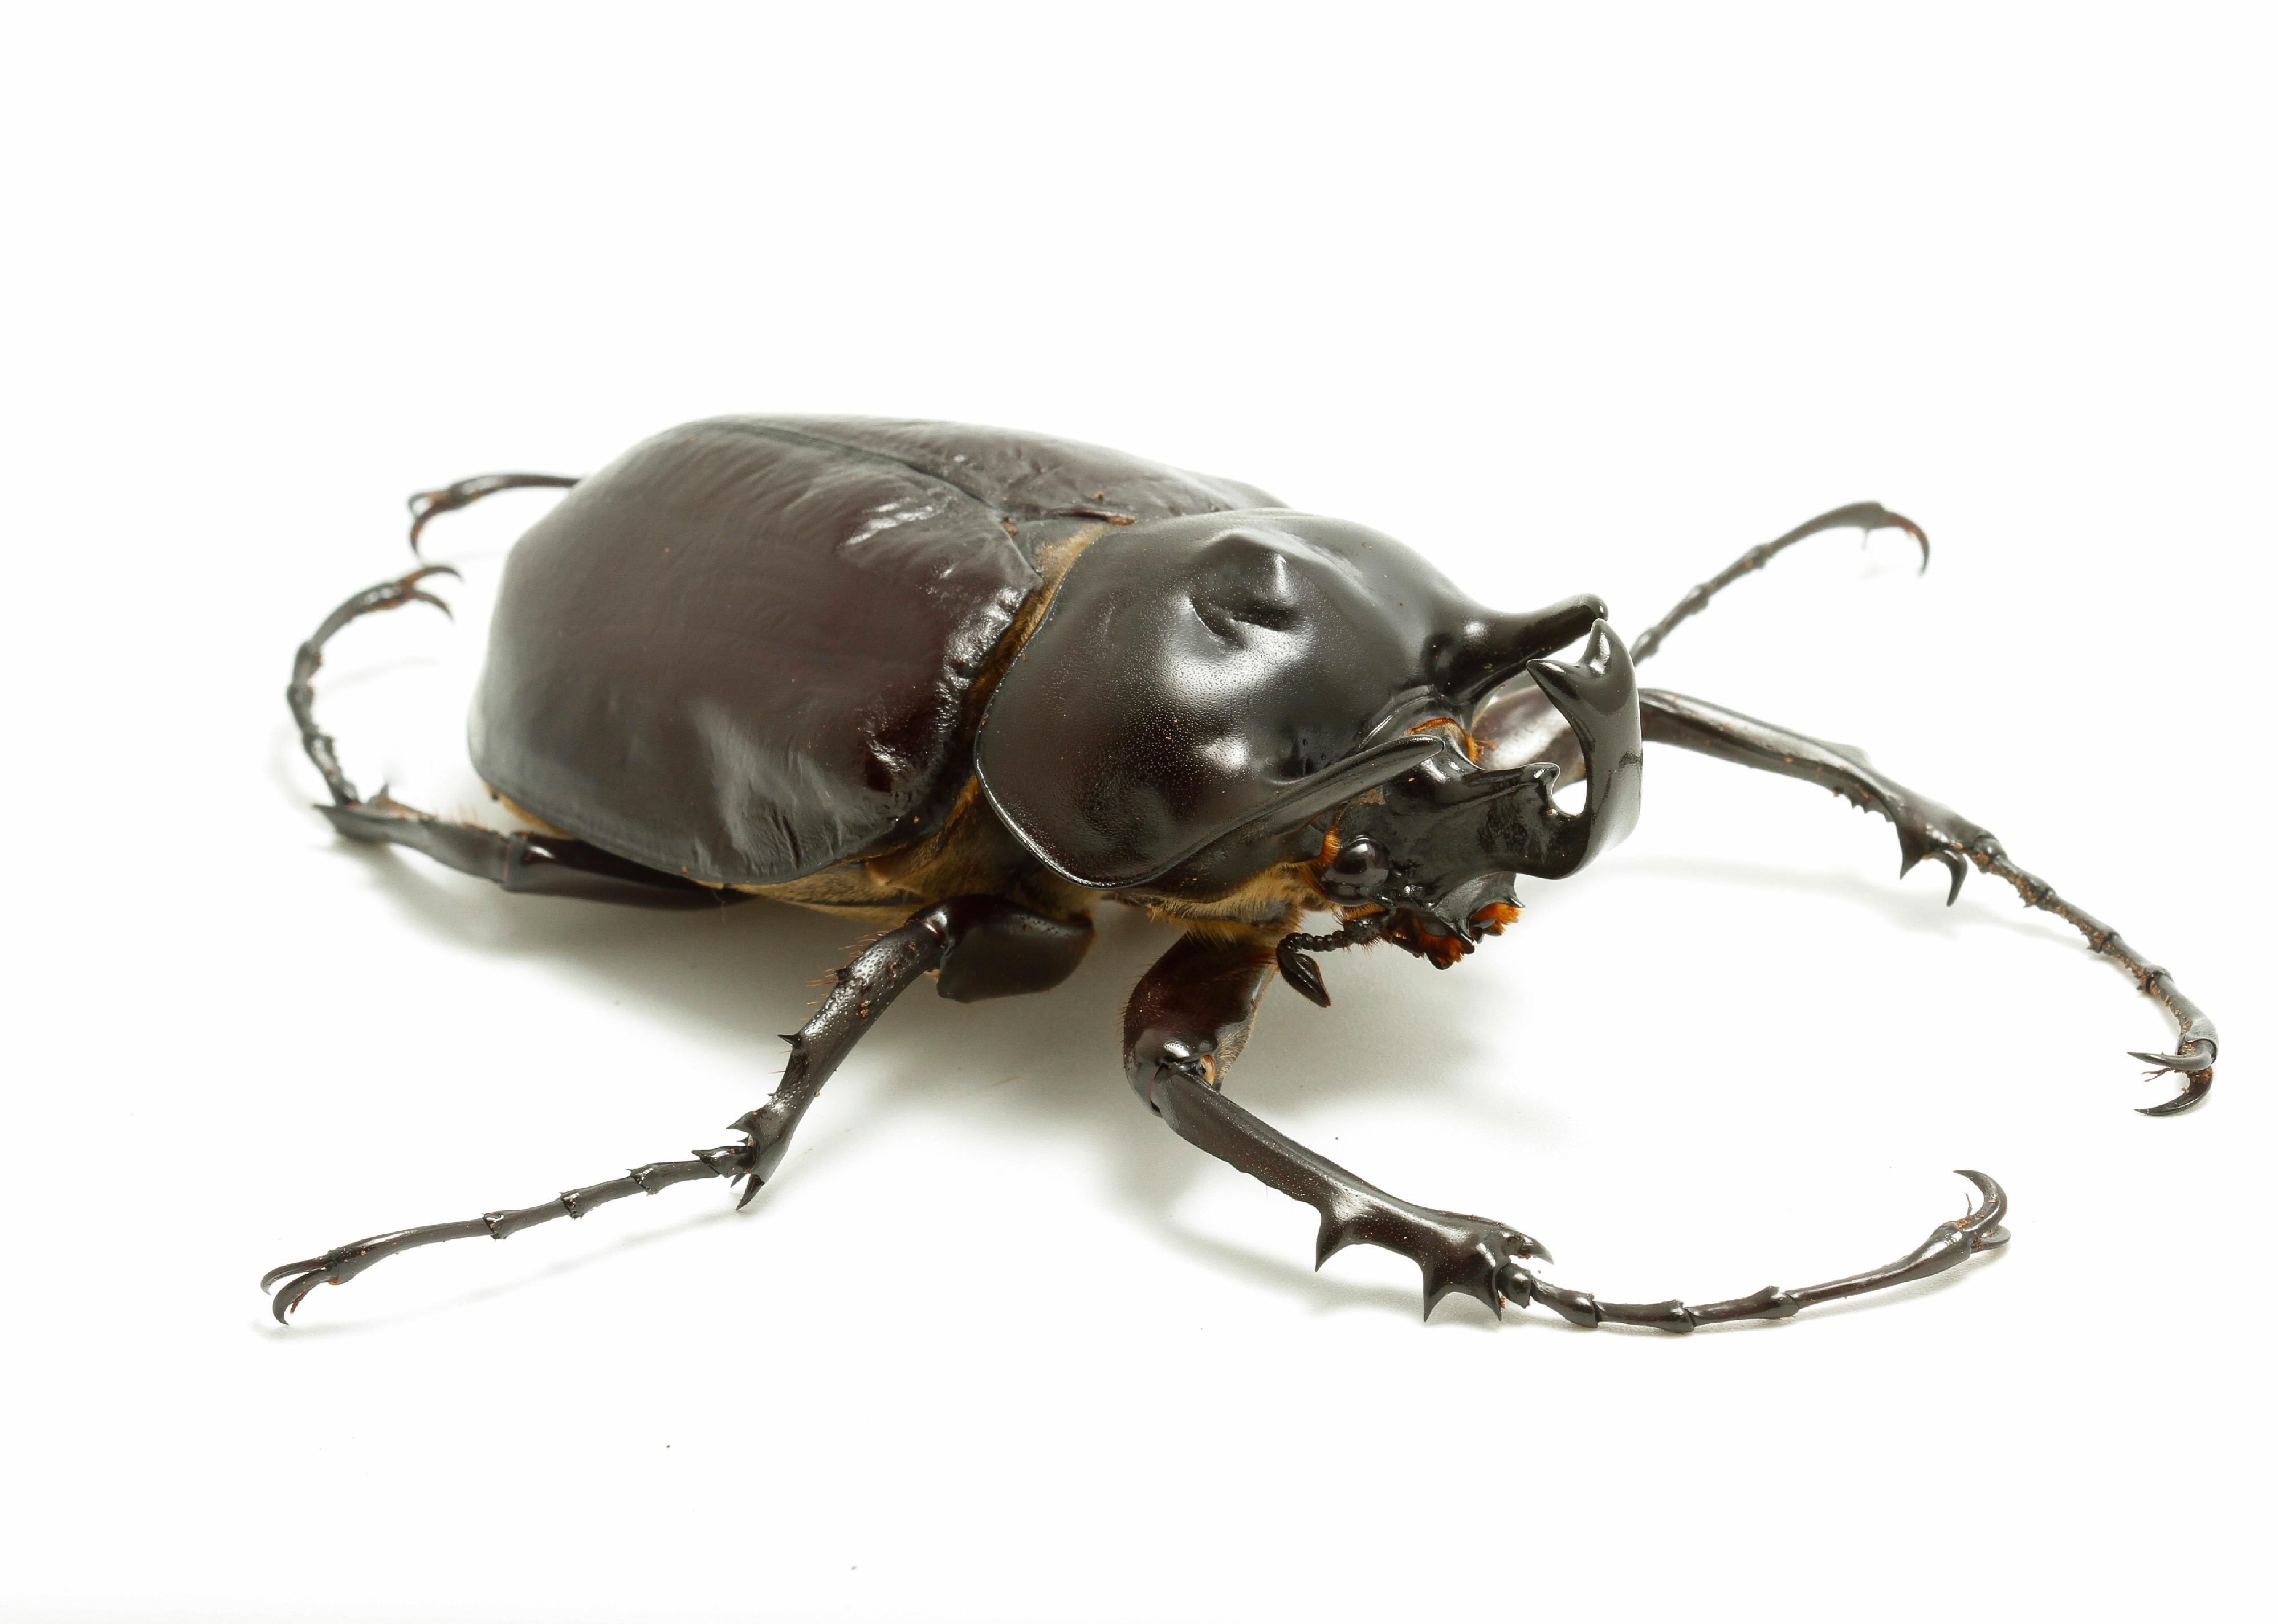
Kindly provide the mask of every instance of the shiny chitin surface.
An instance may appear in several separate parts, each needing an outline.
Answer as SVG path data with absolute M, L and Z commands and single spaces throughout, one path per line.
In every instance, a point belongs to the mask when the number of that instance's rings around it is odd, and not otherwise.
M 835 1067 L 895 998 L 929 972 L 941 996 L 968 1001 L 1048 990 L 1075 969 L 1098 897 L 1121 894 L 1188 927 L 1135 987 L 1124 1015 L 1124 1074 L 1135 1093 L 1181 1137 L 1318 1211 L 1319 1261 L 1354 1243 L 1385 1247 L 1419 1265 L 1426 1311 L 1449 1293 L 1548 1308 L 1571 1322 L 1674 1330 L 1796 1311 L 1947 1270 L 2007 1239 L 2000 1186 L 1972 1171 L 1979 1204 L 1892 1264 L 1816 1285 L 1702 1302 L 1611 1303 L 1541 1278 L 1547 1247 L 1502 1223 L 1401 1200 L 1278 1132 L 1225 1092 L 1264 992 L 1278 977 L 1326 1006 L 1318 954 L 1386 941 L 1445 967 L 1517 919 L 1515 878 L 1568 874 L 1608 851 L 1636 822 L 1647 742 L 1816 782 L 1892 820 L 1903 861 L 1987 871 L 2074 925 L 2171 1011 L 2182 1033 L 2176 1053 L 2141 1056 L 2186 1084 L 2156 1115 L 2198 1104 L 2213 1081 L 2215 1030 L 2166 971 L 2014 862 L 1987 831 L 1869 767 L 1857 753 L 1636 681 L 1632 660 L 1589 597 L 1515 615 L 1479 607 L 1398 543 L 1357 526 L 1278 508 L 1260 492 L 1038 437 L 878 420 L 728 419 L 672 431 L 585 482 L 532 474 L 480 476 L 414 499 L 417 525 L 500 489 L 575 484 L 573 494 L 515 553 L 474 728 L 485 774 L 558 829 L 507 834 L 446 821 L 355 786 L 315 717 L 313 682 L 330 639 L 361 617 L 434 599 L 431 566 L 348 599 L 298 651 L 287 700 L 343 835 L 407 847 L 510 890 L 654 906 L 712 906 L 741 895 L 715 888 L 832 868 L 797 900 L 826 906 L 897 898 L 896 920 L 837 974 L 768 1100 L 736 1122 L 741 1140 L 517 1209 L 373 1236 L 271 1271 L 280 1320 L 312 1290 L 417 1246 L 518 1230 L 676 1183 L 730 1177 L 753 1198 Z M 1831 527 L 1919 529 L 1871 502 L 1835 510 L 1743 555 L 1639 638 L 1635 659 L 1781 549 Z M 1562 776 L 1586 781 L 1579 812 L 1550 798 Z M 1302 931 L 1306 911 L 1334 912 L 1334 931 Z M 1048 574 L 1074 558 L 1040 622 Z
M 1275 837 L 1437 754 L 1403 736 L 1418 723 L 1466 715 L 1483 692 L 1588 630 L 1603 604 L 1578 597 L 1533 614 L 1499 614 L 1464 595 L 1418 555 L 1390 538 L 1348 522 L 1290 512 L 1219 514 L 1142 524 L 1098 540 L 1071 569 L 1041 624 L 1013 660 L 989 706 L 977 744 L 977 770 L 998 812 L 1053 869 L 1087 886 L 1150 884 L 1182 864 L 1196 868 L 1185 889 L 1229 882 L 1285 856 Z M 1236 836 L 1233 847 L 1196 865 L 1206 848 Z
M 725 418 L 689 424 L 647 441 L 576 486 L 513 550 L 469 731 L 477 768 L 493 787 L 547 822 L 631 861 L 715 886 L 783 882 L 927 830 L 963 775 L 958 755 L 966 703 L 1040 576 L 1041 550 L 1079 530 L 1224 508 L 1271 506 L 1265 492 L 1072 442 L 954 425 L 867 419 Z M 447 506 L 476 479 L 436 493 L 420 514 Z

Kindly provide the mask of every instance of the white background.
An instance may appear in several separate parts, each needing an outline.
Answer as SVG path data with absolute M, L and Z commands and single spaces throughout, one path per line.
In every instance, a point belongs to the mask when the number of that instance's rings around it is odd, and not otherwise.
M 2259 8 L 1788 10 L 1128 11 L 506 10 L 49 9 L 10 25 L 5 324 L 11 1004 L 0 1280 L 0 1610 L 21 1618 L 1269 1620 L 1305 1616 L 2244 1616 L 2258 1610 L 2270 1451 L 2267 774 L 2273 428 L 2272 33 Z M 1867 748 L 2172 964 L 2228 1040 L 2210 1106 L 2160 1122 L 2125 1049 L 2168 1046 L 2162 1015 L 2066 931 L 1979 876 L 1949 911 L 1935 869 L 1899 882 L 1889 828 L 1795 783 L 1656 752 L 1637 835 L 1455 972 L 1385 953 L 1328 960 L 1332 1013 L 1276 993 L 1233 1086 L 1255 1109 L 1398 1193 L 1517 1224 L 1557 1249 L 1556 1279 L 1617 1298 L 1710 1297 L 1823 1278 L 1897 1256 L 1965 1201 L 1953 1166 L 1990 1169 L 2014 1199 L 2009 1253 L 1907 1292 L 1680 1340 L 1449 1305 L 1420 1328 L 1410 1266 L 1365 1250 L 1310 1271 L 1311 1216 L 1178 1142 L 1129 1097 L 1115 1054 L 1119 998 L 1168 938 L 1123 918 L 1063 992 L 1020 1004 L 898 1007 L 831 1086 L 777 1183 L 740 1217 L 714 1186 L 388 1264 L 274 1328 L 252 1283 L 264 1267 L 379 1228 L 474 1215 L 708 1143 L 763 1094 L 843 926 L 767 906 L 707 919 L 525 899 L 331 837 L 279 699 L 293 646 L 347 591 L 400 570 L 405 492 L 500 467 L 585 471 L 672 422 L 722 411 L 866 411 L 1025 425 L 1225 474 L 1401 535 L 1498 606 L 1601 591 L 1632 635 L 1743 547 L 1835 503 L 1877 498 L 1920 519 L 1938 554 L 1918 580 L 1901 538 L 1817 539 L 1672 637 L 1653 679 Z M 531 492 L 439 523 L 432 550 L 467 567 L 459 621 L 401 614 L 343 635 L 320 690 L 354 777 L 447 811 L 475 806 L 459 726 L 501 553 L 551 497 Z

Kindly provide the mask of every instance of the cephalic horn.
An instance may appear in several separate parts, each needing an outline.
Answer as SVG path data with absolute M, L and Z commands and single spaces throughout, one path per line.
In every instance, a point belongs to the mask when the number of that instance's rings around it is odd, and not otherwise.
M 1580 744 L 1587 796 L 1582 812 L 1570 814 L 1551 799 L 1559 772 L 1554 764 L 1538 763 L 1506 771 L 1470 774 L 1461 792 L 1464 800 L 1491 799 L 1495 804 L 1481 834 L 1486 849 L 1512 871 L 1551 879 L 1570 875 L 1624 839 L 1636 824 L 1641 802 L 1642 740 L 1635 675 L 1627 650 L 1602 618 L 1594 623 L 1579 661 L 1531 660 L 1525 668 L 1545 696 L 1567 721 Z
M 1527 672 L 1574 730 L 1581 748 L 1586 781 L 1586 802 L 1580 814 L 1569 814 L 1553 805 L 1554 849 L 1544 855 L 1554 866 L 1538 866 L 1536 872 L 1552 878 L 1573 873 L 1626 837 L 1637 822 L 1641 804 L 1642 737 L 1636 679 L 1628 651 L 1601 618 L 1593 624 L 1580 661 L 1572 663 L 1539 660 L 1528 662 Z

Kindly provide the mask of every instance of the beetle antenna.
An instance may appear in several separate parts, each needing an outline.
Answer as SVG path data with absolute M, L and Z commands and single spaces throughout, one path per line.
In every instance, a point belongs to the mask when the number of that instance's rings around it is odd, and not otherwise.
M 1277 965 L 1281 976 L 1301 995 L 1322 1009 L 1330 1007 L 1331 1002 L 1317 963 L 1303 949 L 1322 953 L 1375 942 L 1384 935 L 1390 915 L 1380 912 L 1350 921 L 1334 933 L 1323 934 L 1293 933 L 1281 937 L 1275 949 Z

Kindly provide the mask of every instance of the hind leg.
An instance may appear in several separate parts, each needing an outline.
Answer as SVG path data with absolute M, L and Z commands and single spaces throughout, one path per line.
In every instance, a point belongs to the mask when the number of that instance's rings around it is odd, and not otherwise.
M 384 789 L 367 802 L 340 766 L 334 740 L 317 724 L 312 682 L 329 639 L 356 619 L 417 601 L 449 612 L 447 606 L 422 585 L 431 576 L 457 574 L 447 566 L 429 566 L 354 595 L 339 606 L 297 652 L 287 696 L 307 754 L 324 777 L 333 804 L 318 807 L 341 835 L 360 842 L 405 845 L 460 872 L 490 880 L 512 892 L 570 896 L 655 908 L 716 907 L 750 900 L 747 894 L 715 888 L 638 865 L 570 837 L 524 832 L 510 835 L 440 819 L 393 799 Z
M 484 498 L 506 490 L 523 488 L 569 488 L 578 483 L 577 477 L 533 473 L 498 473 L 468 477 L 442 488 L 414 493 L 407 501 L 413 518 L 408 538 L 415 556 L 419 553 L 421 535 L 428 522 L 436 515 L 462 509 Z
M 524 831 L 504 834 L 479 826 L 443 820 L 396 801 L 383 790 L 373 801 L 318 807 L 343 836 L 361 842 L 406 846 L 461 873 L 488 880 L 512 893 L 562 896 L 655 909 L 679 910 L 727 906 L 754 900 L 750 893 L 703 884 L 624 859 L 581 840 L 554 835 Z
M 426 579 L 440 576 L 457 576 L 459 572 L 447 565 L 432 565 L 352 595 L 326 617 L 314 634 L 297 649 L 286 698 L 299 730 L 304 751 L 319 771 L 337 805 L 357 804 L 359 793 L 340 767 L 333 738 L 320 728 L 314 717 L 312 678 L 323 663 L 323 649 L 341 629 L 366 614 L 391 610 L 416 602 L 431 605 L 450 616 L 449 606 L 421 585 Z
M 2211 1089 L 2217 1044 L 2215 1025 L 2177 987 L 2167 969 L 2143 957 L 2109 926 L 2059 895 L 2047 882 L 2015 865 L 1991 833 L 1881 774 L 1853 751 L 1678 693 L 1641 689 L 1640 698 L 1644 739 L 1701 752 L 1733 764 L 1811 782 L 1893 822 L 1900 842 L 1902 874 L 1925 858 L 1936 859 L 1950 873 L 1948 903 L 1955 898 L 1970 865 L 2010 884 L 2029 906 L 2054 913 L 2083 933 L 2093 951 L 2115 960 L 2144 992 L 2163 1003 L 2180 1028 L 2177 1053 L 2134 1055 L 2160 1072 L 2182 1073 L 2183 1092 L 2144 1113 L 2169 1116 L 2196 1105 Z

